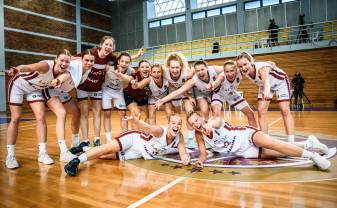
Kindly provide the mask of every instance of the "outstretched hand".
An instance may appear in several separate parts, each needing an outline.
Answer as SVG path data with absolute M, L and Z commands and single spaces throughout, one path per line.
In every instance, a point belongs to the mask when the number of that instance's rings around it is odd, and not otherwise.
M 180 156 L 180 157 L 183 164 L 184 165 L 188 165 L 190 162 L 190 157 L 188 153 L 185 153 Z
M 58 78 L 56 78 L 52 80 L 50 84 L 51 87 L 56 88 L 60 88 L 62 83 L 61 82 Z
M 195 169 L 200 170 L 203 168 L 203 162 L 202 162 L 198 160 L 198 161 L 195 162 L 194 167 Z
M 131 121 L 140 120 L 140 112 L 138 115 L 124 116 L 122 119 L 125 121 Z

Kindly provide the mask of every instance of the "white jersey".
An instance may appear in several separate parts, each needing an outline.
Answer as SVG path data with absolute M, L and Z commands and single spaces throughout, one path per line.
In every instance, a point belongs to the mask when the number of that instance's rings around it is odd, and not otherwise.
M 148 103 L 150 104 L 154 104 L 157 100 L 162 98 L 166 96 L 168 94 L 168 90 L 169 84 L 167 79 L 163 78 L 163 81 L 162 86 L 159 86 L 157 85 L 152 77 L 150 77 L 150 80 L 149 87 L 151 91 L 151 96 L 150 94 Z
M 253 145 L 252 137 L 258 130 L 252 127 L 246 126 L 232 126 L 226 122 L 221 125 L 221 127 L 217 129 L 213 128 L 212 134 L 214 138 L 209 138 L 203 134 L 203 140 L 208 143 L 211 147 L 213 151 L 229 154 L 238 155 L 242 155 L 248 149 Z
M 123 87 L 122 82 L 116 75 L 112 70 L 118 70 L 114 68 L 116 67 L 112 65 L 105 75 L 105 79 L 103 84 L 103 88 L 106 88 L 111 89 L 115 91 L 122 91 Z M 123 74 L 130 75 L 136 71 L 132 68 L 130 67 L 129 66 Z
M 163 126 L 161 126 L 163 129 L 164 130 L 162 135 L 160 136 L 162 137 L 155 137 L 145 143 L 144 147 L 146 152 L 151 156 L 154 158 L 157 156 L 178 152 L 178 147 L 180 136 L 180 134 L 179 134 L 174 138 L 170 144 L 167 144 L 167 127 Z
M 45 60 L 40 62 L 45 62 L 48 64 L 49 68 L 47 72 L 43 74 L 41 74 L 38 72 L 37 71 L 29 73 L 25 73 L 25 76 L 20 76 L 21 73 L 19 75 L 19 79 L 22 79 L 26 81 L 26 83 L 24 87 L 29 88 L 33 89 L 31 90 L 41 90 L 45 88 L 48 88 L 51 82 L 55 77 L 54 76 L 53 71 L 55 64 L 55 62 L 51 60 Z
M 225 78 L 221 87 L 220 91 L 225 95 L 227 95 L 233 92 L 237 91 L 239 85 L 242 79 L 242 76 L 238 69 L 235 76 L 235 78 L 232 82 L 228 80 L 227 79 L 225 73 L 222 72 L 221 75 Z
M 263 87 L 263 82 L 259 74 L 259 70 L 263 68 L 264 67 L 269 67 L 271 68 L 268 73 L 268 75 L 270 87 L 273 90 L 277 89 L 282 83 L 282 81 L 286 79 L 287 77 L 286 73 L 282 70 L 276 67 L 274 67 L 268 63 L 266 62 L 255 62 L 254 65 L 256 70 L 255 71 L 255 76 L 253 77 L 252 78 L 249 74 L 245 76 L 253 82 L 256 83 L 259 87 Z
M 173 80 L 169 71 L 170 70 L 165 70 L 164 77 L 168 80 L 170 92 L 174 91 L 175 90 L 180 88 L 186 81 L 186 77 L 188 73 L 188 71 L 186 69 L 182 69 L 179 78 L 177 80 Z
M 209 78 L 208 82 L 202 81 L 196 73 L 192 78 L 195 82 L 195 86 L 201 93 L 206 94 L 210 94 L 208 90 L 207 91 L 207 86 L 212 83 L 217 79 L 217 75 L 218 75 L 214 69 L 213 68 L 209 68 L 208 70 L 208 74 Z M 217 89 L 213 91 L 215 92 L 219 90 Z

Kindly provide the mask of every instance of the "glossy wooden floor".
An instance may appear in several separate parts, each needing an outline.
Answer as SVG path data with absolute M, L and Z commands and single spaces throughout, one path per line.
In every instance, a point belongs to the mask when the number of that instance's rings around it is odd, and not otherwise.
M 17 158 L 22 167 L 15 170 L 7 170 L 4 164 L 6 152 L 5 140 L 6 130 L 6 124 L 1 125 L 0 134 L 1 151 L 0 156 L 0 207 L 127 207 L 149 195 L 150 200 L 140 203 L 140 207 L 196 207 L 200 208 L 207 207 L 331 207 L 337 207 L 337 178 L 329 180 L 310 182 L 291 182 L 281 181 L 277 183 L 238 182 L 211 180 L 204 180 L 159 173 L 134 166 L 128 162 L 95 160 L 81 166 L 81 171 L 78 177 L 67 177 L 63 170 L 64 164 L 58 162 L 59 149 L 55 137 L 55 118 L 52 114 L 48 113 L 47 121 L 48 125 L 48 152 L 55 159 L 56 163 L 50 166 L 37 164 L 37 142 L 35 138 L 35 125 L 34 121 L 21 122 L 17 150 Z M 331 139 L 337 139 L 337 112 L 295 112 L 296 133 L 323 135 L 327 136 Z M 269 112 L 269 121 L 272 125 L 269 129 L 283 132 L 283 123 L 278 112 Z M 116 135 L 119 129 L 117 114 L 113 114 L 113 122 L 114 130 L 112 134 Z M 245 118 L 238 119 L 233 112 L 231 117 L 232 123 L 246 123 Z M 67 138 L 70 138 L 70 119 L 67 119 Z M 163 114 L 159 113 L 159 123 L 166 123 Z M 149 194 L 164 188 L 166 190 L 155 196 Z M 296 171 L 292 173 L 294 177 L 302 172 Z M 176 181 L 175 186 L 170 183 Z M 168 183 L 172 187 L 165 187 Z M 23 117 L 32 117 L 27 114 Z M 335 161 L 332 165 L 337 165 Z M 92 138 L 92 129 L 90 131 Z

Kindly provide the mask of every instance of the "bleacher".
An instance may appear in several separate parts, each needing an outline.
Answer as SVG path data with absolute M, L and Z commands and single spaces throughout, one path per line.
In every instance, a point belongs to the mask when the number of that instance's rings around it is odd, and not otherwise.
M 290 51 L 308 49 L 328 47 L 335 43 L 337 38 L 337 21 L 329 21 L 325 22 L 304 25 L 308 33 L 308 39 L 304 40 L 299 36 L 302 26 L 297 26 L 280 28 L 278 34 L 278 41 L 279 45 L 275 46 L 269 44 L 269 30 L 247 33 L 203 39 L 186 42 L 175 43 L 146 48 L 145 55 L 133 61 L 133 66 L 136 66 L 141 59 L 147 59 L 153 62 L 163 63 L 164 60 L 167 54 L 171 52 L 176 51 L 183 53 L 187 58 L 190 61 L 196 60 L 201 58 L 206 59 L 212 59 L 230 57 L 237 54 L 242 51 L 248 51 L 254 54 L 261 54 L 275 52 Z M 215 42 L 219 43 L 218 53 L 212 53 Z M 139 49 L 127 50 L 131 54 L 135 54 Z

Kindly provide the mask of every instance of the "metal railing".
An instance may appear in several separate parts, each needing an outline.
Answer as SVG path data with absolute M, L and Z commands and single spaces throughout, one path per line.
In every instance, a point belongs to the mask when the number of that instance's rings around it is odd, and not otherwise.
M 252 53 L 266 53 L 277 50 L 286 51 L 294 50 L 299 45 L 304 44 L 306 48 L 328 47 L 332 45 L 336 45 L 337 35 L 337 21 L 329 21 L 323 22 L 296 26 L 279 28 L 278 34 L 277 43 L 272 42 L 269 35 L 271 33 L 268 30 L 217 37 L 178 43 L 161 45 L 147 48 L 145 54 L 140 58 L 132 61 L 137 64 L 140 59 L 147 59 L 153 62 L 163 63 L 164 60 L 168 53 L 175 51 L 183 53 L 189 61 L 190 60 L 227 57 L 234 56 L 243 51 L 248 51 Z M 133 50 L 129 50 L 128 52 L 133 53 L 139 49 L 135 49 Z M 326 44 L 318 44 L 323 42 Z

